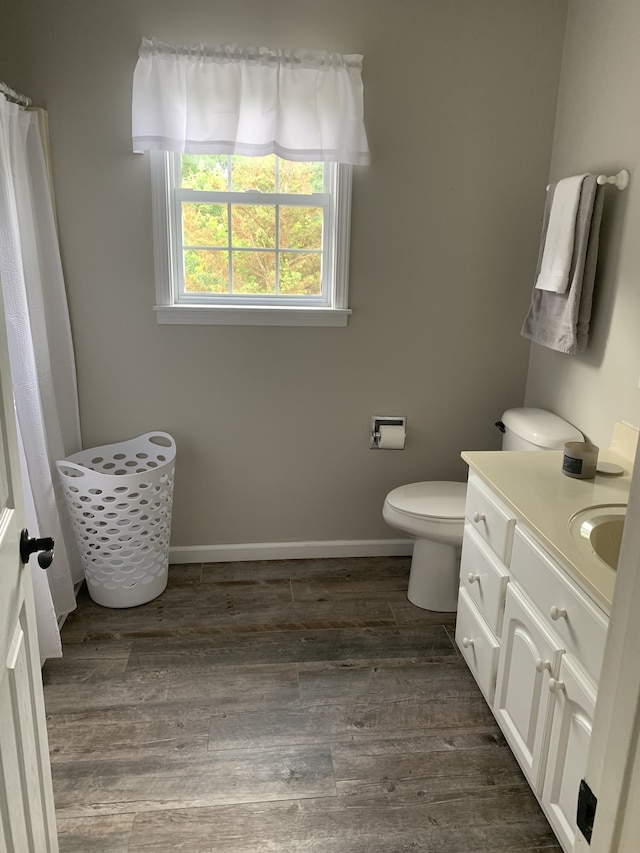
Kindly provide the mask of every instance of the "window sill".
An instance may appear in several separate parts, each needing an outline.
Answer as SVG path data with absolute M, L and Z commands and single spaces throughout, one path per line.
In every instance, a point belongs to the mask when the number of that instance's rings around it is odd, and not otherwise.
M 179 305 L 177 306 L 154 306 L 158 324 L 232 325 L 287 326 L 309 326 L 346 327 L 351 309 L 311 308 L 258 306 L 201 306 Z

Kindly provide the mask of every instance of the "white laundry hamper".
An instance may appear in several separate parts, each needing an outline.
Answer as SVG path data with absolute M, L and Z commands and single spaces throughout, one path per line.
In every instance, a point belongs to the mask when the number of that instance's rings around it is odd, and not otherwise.
M 132 607 L 150 601 L 162 593 L 167 584 L 169 547 L 176 448 L 174 439 L 165 432 L 150 432 L 128 441 L 87 449 L 56 462 L 76 540 L 80 553 L 90 596 L 99 605 L 114 608 Z

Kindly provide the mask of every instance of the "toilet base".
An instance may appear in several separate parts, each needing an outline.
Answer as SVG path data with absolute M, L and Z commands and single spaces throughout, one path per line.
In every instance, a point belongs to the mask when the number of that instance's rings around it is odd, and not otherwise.
M 449 612 L 456 611 L 459 585 L 459 572 L 461 547 L 423 539 L 417 539 L 414 545 L 407 596 L 410 602 L 421 608 L 434 611 Z

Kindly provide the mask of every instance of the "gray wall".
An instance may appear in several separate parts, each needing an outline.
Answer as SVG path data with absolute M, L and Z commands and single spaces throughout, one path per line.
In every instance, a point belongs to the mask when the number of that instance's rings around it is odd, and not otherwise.
M 552 179 L 583 172 L 615 172 L 625 166 L 632 174 L 630 188 L 623 192 L 607 186 L 589 347 L 582 355 L 566 356 L 533 344 L 526 396 L 528 404 L 551 408 L 571 421 L 601 446 L 608 446 L 614 422 L 619 419 L 640 426 L 640 215 L 640 109 L 638 105 L 640 5 L 636 0 L 570 0 L 551 171 Z
M 125 439 L 153 428 L 174 433 L 178 446 L 173 545 L 396 537 L 381 520 L 381 504 L 389 488 L 418 479 L 465 479 L 459 450 L 500 446 L 493 423 L 506 407 L 523 404 L 530 345 L 518 335 L 529 301 L 549 166 L 566 10 L 564 0 L 227 0 L 54 0 L 12 0 L 13 20 L 3 32 L 21 52 L 0 53 L 0 76 L 48 108 L 61 242 L 77 357 L 84 446 Z M 172 40 L 317 47 L 364 54 L 365 110 L 373 165 L 355 170 L 351 262 L 351 320 L 347 329 L 159 326 L 155 320 L 148 160 L 130 152 L 131 75 L 142 35 Z M 404 452 L 368 450 L 370 416 L 384 413 L 408 416 L 408 441 Z

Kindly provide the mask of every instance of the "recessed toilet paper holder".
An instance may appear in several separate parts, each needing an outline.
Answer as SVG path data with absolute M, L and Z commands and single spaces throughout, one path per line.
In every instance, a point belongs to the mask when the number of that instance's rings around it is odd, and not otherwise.
M 372 416 L 371 421 L 370 449 L 383 449 L 379 447 L 380 435 L 380 427 L 385 425 L 394 426 L 400 426 L 406 429 L 407 418 L 402 416 Z

